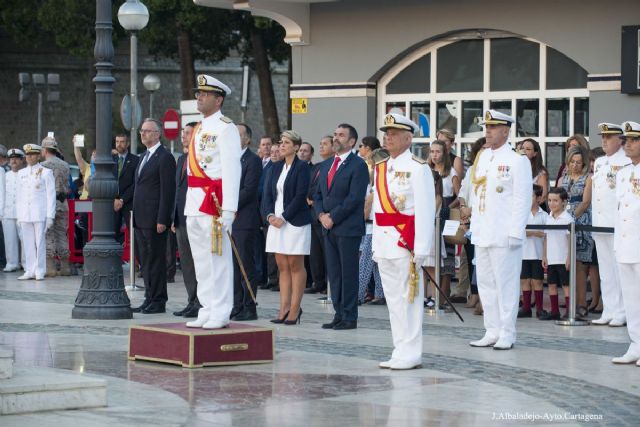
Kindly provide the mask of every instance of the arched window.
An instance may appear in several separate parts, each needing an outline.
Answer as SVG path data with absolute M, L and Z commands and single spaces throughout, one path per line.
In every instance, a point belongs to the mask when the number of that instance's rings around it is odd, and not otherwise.
M 486 109 L 492 108 L 514 116 L 517 121 L 511 130 L 511 141 L 516 142 L 527 137 L 539 140 L 550 176 L 555 175 L 563 159 L 562 143 L 573 133 L 588 135 L 588 105 L 587 72 L 571 59 L 556 50 L 537 41 L 510 35 L 484 39 L 442 40 L 416 50 L 390 69 L 378 82 L 378 118 L 380 122 L 387 112 L 403 113 L 420 125 L 420 130 L 414 139 L 414 153 L 420 154 L 422 147 L 434 139 L 438 128 L 448 128 L 456 133 L 456 150 L 464 156 L 468 145 L 484 134 L 482 128 L 477 124 Z

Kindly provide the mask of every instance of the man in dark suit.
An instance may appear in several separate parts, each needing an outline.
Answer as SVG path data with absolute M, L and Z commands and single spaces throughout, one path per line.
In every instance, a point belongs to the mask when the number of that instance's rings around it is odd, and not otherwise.
M 234 305 L 231 315 L 231 319 L 236 321 L 257 320 L 256 306 L 246 286 L 251 286 L 254 296 L 257 294 L 258 285 L 257 280 L 256 265 L 254 260 L 256 243 L 258 237 L 261 222 L 258 201 L 258 187 L 262 172 L 261 159 L 249 148 L 251 141 L 252 131 L 248 125 L 242 123 L 237 125 L 243 152 L 241 158 L 241 176 L 238 203 L 238 208 L 233 226 L 232 233 L 249 282 L 245 283 L 237 260 L 234 256 Z
M 133 204 L 133 200 L 135 184 L 135 173 L 138 165 L 139 157 L 128 152 L 129 142 L 126 135 L 122 134 L 115 137 L 115 149 L 118 154 L 113 156 L 114 164 L 113 173 L 118 182 L 118 196 L 114 199 L 115 222 L 115 236 L 117 241 L 123 243 L 123 236 L 121 229 L 123 220 L 128 228 L 129 227 L 130 215 Z
M 139 163 L 136 173 L 136 181 L 133 202 L 133 209 L 135 236 L 139 246 L 145 289 L 145 298 L 143 304 L 132 311 L 148 314 L 165 312 L 165 304 L 167 300 L 166 259 L 167 231 L 171 224 L 174 210 L 176 185 L 174 180 L 176 167 L 174 158 L 160 143 L 161 124 L 153 119 L 145 119 L 141 127 L 140 133 L 142 142 L 147 148 Z
M 279 273 L 274 253 L 266 253 L 264 244 L 266 241 L 266 237 L 268 229 L 268 224 L 264 220 L 265 217 L 262 217 L 263 235 L 263 245 L 260 251 L 264 254 L 263 261 L 263 280 L 266 276 L 266 282 L 259 288 L 264 289 L 270 289 L 273 291 L 279 291 Z M 283 159 L 280 155 L 280 153 L 278 144 L 269 145 L 270 155 L 269 161 L 264 165 L 259 185 L 259 204 L 262 209 L 265 182 L 268 182 L 273 164 Z
M 326 263 L 324 251 L 324 245 L 323 228 L 318 219 L 313 204 L 314 195 L 318 188 L 319 178 L 321 170 L 322 162 L 313 165 L 311 170 L 310 185 L 307 197 L 307 202 L 309 205 L 312 217 L 312 222 L 311 245 L 309 257 L 309 264 L 313 285 L 309 288 L 305 289 L 304 293 L 312 294 L 319 293 L 326 293 L 327 286 L 326 279 Z M 323 137 L 321 143 L 328 138 L 329 144 L 332 145 L 332 137 Z M 323 156 L 322 146 L 319 154 Z M 327 159 L 326 155 L 323 160 Z
M 189 122 L 183 129 L 182 136 L 183 154 L 177 159 L 176 174 L 176 193 L 174 219 L 172 229 L 175 234 L 178 248 L 180 255 L 180 263 L 184 282 L 188 298 L 187 305 L 184 309 L 174 312 L 173 315 L 189 318 L 197 317 L 200 306 L 197 296 L 197 282 L 193 258 L 189 241 L 186 223 L 186 218 L 184 214 L 187 189 L 188 189 L 187 174 L 188 152 L 193 131 L 197 124 L 196 122 Z
M 267 254 L 265 253 L 266 233 L 268 226 L 265 222 L 261 220 L 261 233 L 256 237 L 255 259 L 257 275 L 258 285 L 261 289 L 269 289 L 268 278 Z M 261 206 L 264 183 L 266 173 L 272 165 L 270 158 L 270 151 L 273 144 L 271 136 L 263 136 L 260 140 L 257 154 L 261 158 L 262 170 L 258 187 L 258 200 L 259 206 Z
M 310 143 L 305 141 L 301 145 L 299 149 L 297 154 L 299 159 L 308 164 L 311 171 L 313 170 L 314 166 L 312 162 L 313 157 L 314 153 L 314 148 Z M 312 287 L 313 283 L 313 279 L 312 270 L 310 262 L 310 255 L 306 255 L 304 260 L 305 268 L 307 275 L 307 279 L 305 292 Z M 310 174 L 310 178 L 314 177 Z
M 348 124 L 340 124 L 334 132 L 333 147 L 336 155 L 321 163 L 318 188 L 314 196 L 314 207 L 320 222 L 324 229 L 326 266 L 331 289 L 331 296 L 335 312 L 334 319 L 330 322 L 322 325 L 322 328 L 338 330 L 355 329 L 357 325 L 358 261 L 358 254 L 361 238 L 365 234 L 364 203 L 369 177 L 368 169 L 365 162 L 351 151 L 358 140 L 357 130 Z

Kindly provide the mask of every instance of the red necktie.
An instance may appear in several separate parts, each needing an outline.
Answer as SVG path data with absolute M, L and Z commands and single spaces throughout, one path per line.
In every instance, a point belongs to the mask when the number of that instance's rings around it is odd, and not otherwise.
M 332 183 L 333 179 L 338 168 L 338 166 L 341 160 L 337 155 L 334 159 L 332 166 L 328 174 L 328 187 L 330 190 Z

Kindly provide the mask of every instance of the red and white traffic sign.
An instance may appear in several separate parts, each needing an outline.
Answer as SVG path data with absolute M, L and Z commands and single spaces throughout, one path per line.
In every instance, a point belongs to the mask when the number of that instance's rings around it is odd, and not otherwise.
M 174 140 L 179 136 L 180 132 L 180 119 L 179 114 L 176 110 L 168 109 L 165 113 L 163 117 L 163 130 L 165 138 L 169 140 Z

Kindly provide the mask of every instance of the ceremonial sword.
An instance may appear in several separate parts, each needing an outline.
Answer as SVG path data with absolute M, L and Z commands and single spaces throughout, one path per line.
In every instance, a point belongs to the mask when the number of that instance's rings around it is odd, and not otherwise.
M 233 237 L 228 229 L 226 229 L 227 234 L 229 238 L 233 252 L 237 261 L 245 282 L 246 286 L 253 301 L 255 305 L 258 305 L 250 283 L 242 261 L 236 246 L 235 241 Z M 222 210 L 217 197 L 215 193 L 212 193 L 213 198 L 216 208 L 221 217 L 222 213 Z

